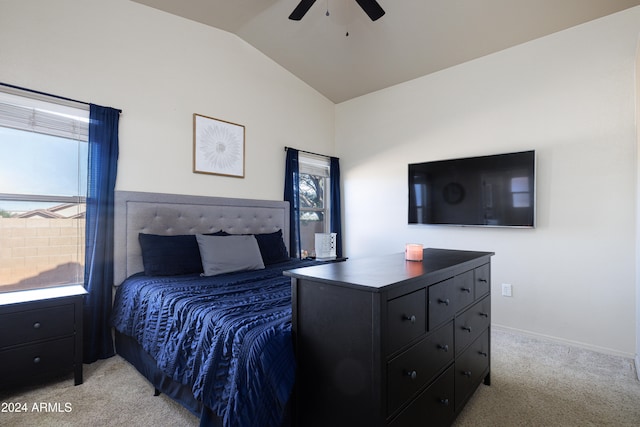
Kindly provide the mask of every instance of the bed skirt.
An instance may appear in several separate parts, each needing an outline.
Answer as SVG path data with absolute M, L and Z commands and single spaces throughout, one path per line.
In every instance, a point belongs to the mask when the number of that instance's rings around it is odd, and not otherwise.
M 140 345 L 137 341 L 127 335 L 121 333 L 115 330 L 115 338 L 116 352 L 138 370 L 154 387 L 158 391 L 168 396 L 183 406 L 193 414 L 200 419 L 200 427 L 223 427 L 222 419 L 215 414 L 210 408 L 206 407 L 200 402 L 195 399 L 190 387 L 177 382 L 163 373 L 157 366 L 156 362 Z M 282 427 L 291 427 L 291 402 L 288 403 L 283 422 Z

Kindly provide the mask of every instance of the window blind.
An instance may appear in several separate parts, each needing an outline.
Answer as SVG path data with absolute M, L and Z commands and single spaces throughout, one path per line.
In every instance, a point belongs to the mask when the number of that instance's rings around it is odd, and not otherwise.
M 29 131 L 81 141 L 88 141 L 88 133 L 89 111 L 88 107 L 79 103 L 78 106 L 66 105 L 70 103 L 57 103 L 49 102 L 39 99 L 37 95 L 22 90 L 19 97 L 14 89 L 0 87 L 0 126 Z
M 299 155 L 299 169 L 300 173 L 304 173 L 308 174 L 322 177 L 329 178 L 330 163 L 328 158 L 306 156 L 301 153 Z

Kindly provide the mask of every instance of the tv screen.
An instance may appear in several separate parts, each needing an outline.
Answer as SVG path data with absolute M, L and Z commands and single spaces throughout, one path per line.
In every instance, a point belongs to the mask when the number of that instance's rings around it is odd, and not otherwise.
M 507 227 L 535 227 L 535 151 L 521 152 L 409 164 L 408 177 L 409 196 L 408 217 L 409 224 L 432 224 Z

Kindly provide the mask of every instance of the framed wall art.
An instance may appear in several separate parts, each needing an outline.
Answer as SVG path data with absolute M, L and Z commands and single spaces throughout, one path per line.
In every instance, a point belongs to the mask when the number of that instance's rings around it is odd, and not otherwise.
M 194 131 L 193 172 L 198 173 L 221 175 L 244 178 L 244 172 L 245 126 L 218 119 L 197 114 L 193 114 L 193 121 Z

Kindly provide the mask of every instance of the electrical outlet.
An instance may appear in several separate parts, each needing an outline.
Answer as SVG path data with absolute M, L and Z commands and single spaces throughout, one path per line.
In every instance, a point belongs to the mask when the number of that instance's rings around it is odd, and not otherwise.
M 508 297 L 512 297 L 512 285 L 510 284 L 503 283 L 502 286 L 502 296 Z

